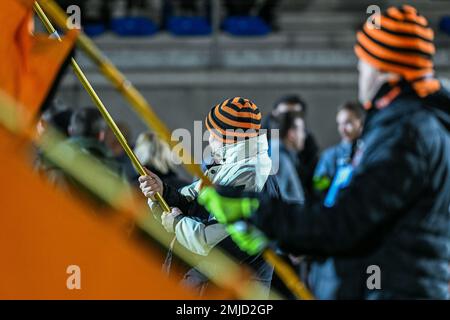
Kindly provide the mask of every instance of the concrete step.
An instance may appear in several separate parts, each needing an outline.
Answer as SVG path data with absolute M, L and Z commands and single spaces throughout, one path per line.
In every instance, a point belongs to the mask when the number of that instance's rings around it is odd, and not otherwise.
M 383 10 L 390 6 L 400 6 L 407 3 L 415 7 L 423 14 L 435 11 L 442 12 L 448 11 L 450 5 L 448 0 L 410 0 L 406 1 L 400 0 L 379 0 L 375 1 L 371 0 L 354 0 L 356 1 L 348 0 L 282 0 L 280 7 L 280 11 L 284 12 L 301 11 L 348 11 L 359 12 L 371 5 L 375 4 L 380 6 L 382 10 Z
M 104 50 L 111 51 L 120 51 L 129 49 L 154 51 L 167 50 L 215 50 L 244 49 L 257 50 L 276 49 L 347 49 L 355 44 L 355 29 L 338 29 L 334 30 L 301 30 L 285 31 L 271 34 L 265 37 L 233 37 L 226 34 L 220 34 L 217 38 L 207 37 L 175 37 L 165 32 L 159 34 L 152 37 L 133 37 L 129 38 L 119 37 L 111 33 L 106 34 L 93 40 Z M 438 48 L 450 48 L 450 36 L 437 31 L 435 41 Z
M 354 28 L 365 20 L 366 12 L 369 5 L 377 4 L 383 10 L 392 5 L 402 5 L 404 1 L 391 0 L 379 1 L 364 1 L 322 0 L 316 0 L 314 1 L 285 1 L 284 5 L 279 9 L 279 23 L 282 30 L 302 30 L 306 29 L 311 30 L 330 30 Z M 446 0 L 413 0 L 407 2 L 415 6 L 421 14 L 427 17 L 431 25 L 435 28 L 443 15 L 450 15 L 450 1 Z
M 290 31 L 312 30 L 319 31 L 342 30 L 346 30 L 353 29 L 363 23 L 370 15 L 363 10 L 359 12 L 293 12 L 280 14 L 279 19 L 279 26 L 281 30 Z M 437 30 L 441 18 L 445 15 L 445 11 L 434 11 L 425 15 L 433 29 Z M 446 12 L 450 16 L 450 7 Z
M 291 45 L 278 39 L 273 39 L 273 46 L 264 41 L 254 45 L 230 43 L 226 46 L 222 43 L 218 46 L 213 48 L 207 45 L 197 46 L 182 45 L 178 41 L 176 46 L 167 46 L 151 44 L 146 46 L 139 42 L 139 46 L 128 43 L 121 43 L 113 42 L 110 46 L 100 45 L 106 54 L 120 69 L 131 70 L 174 70 L 181 69 L 186 70 L 200 68 L 235 69 L 247 69 L 264 70 L 277 68 L 287 70 L 294 68 L 307 70 L 330 69 L 343 69 L 354 68 L 356 64 L 356 58 L 353 52 L 354 36 L 349 35 L 346 45 L 342 45 L 342 38 L 329 38 L 336 43 L 328 43 L 328 47 L 317 48 L 308 45 L 300 39 L 293 38 Z M 450 51 L 438 47 L 438 51 L 435 57 L 435 63 L 438 68 L 445 69 L 450 68 Z M 88 68 L 94 68 L 85 56 L 81 55 L 79 60 Z

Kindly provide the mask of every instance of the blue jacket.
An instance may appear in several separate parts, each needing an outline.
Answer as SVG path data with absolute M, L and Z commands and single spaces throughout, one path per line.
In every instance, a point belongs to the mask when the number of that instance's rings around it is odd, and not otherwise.
M 338 167 L 349 164 L 351 161 L 353 144 L 349 142 L 341 141 L 340 143 L 324 150 L 315 169 L 314 176 L 314 180 L 319 179 L 325 177 L 332 180 L 335 175 L 337 171 Z
M 350 184 L 340 191 L 335 207 L 327 208 L 318 203 L 305 207 L 269 199 L 261 199 L 261 207 L 252 217 L 253 223 L 273 239 L 277 239 L 278 245 L 288 251 L 304 254 L 339 257 L 344 265 L 336 267 L 340 281 L 337 298 L 358 299 L 373 299 L 418 298 L 449 299 L 448 285 L 450 278 L 449 262 L 450 258 L 450 94 L 443 90 L 425 99 L 418 98 L 408 85 L 403 84 L 401 93 L 386 107 L 380 110 L 372 109 L 368 114 L 362 138 L 362 143 L 354 157 L 355 168 Z M 379 266 L 381 273 L 381 290 L 370 289 L 367 283 L 371 274 L 367 269 L 372 265 Z M 385 96 L 390 89 L 387 84 L 380 91 L 375 100 Z

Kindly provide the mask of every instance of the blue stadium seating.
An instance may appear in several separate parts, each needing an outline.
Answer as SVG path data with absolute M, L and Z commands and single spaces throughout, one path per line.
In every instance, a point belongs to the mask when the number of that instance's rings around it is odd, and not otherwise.
M 112 31 L 121 36 L 149 36 L 155 34 L 159 29 L 155 23 L 149 19 L 144 17 L 125 17 L 121 18 L 116 18 L 111 21 L 111 27 Z
M 107 29 L 105 25 L 100 23 L 96 24 L 87 24 L 83 26 L 83 31 L 90 37 L 95 37 L 100 35 L 107 31 Z
M 169 18 L 167 25 L 167 28 L 172 34 L 180 36 L 198 36 L 207 35 L 211 34 L 212 30 L 211 26 L 207 18 L 203 17 L 194 17 L 178 16 L 174 16 Z
M 442 31 L 450 35 L 450 16 L 444 16 L 441 20 L 439 26 L 441 30 Z
M 233 35 L 238 36 L 263 36 L 269 34 L 271 31 L 271 29 L 261 18 L 253 16 L 231 16 L 226 18 L 223 24 L 223 29 L 227 32 Z

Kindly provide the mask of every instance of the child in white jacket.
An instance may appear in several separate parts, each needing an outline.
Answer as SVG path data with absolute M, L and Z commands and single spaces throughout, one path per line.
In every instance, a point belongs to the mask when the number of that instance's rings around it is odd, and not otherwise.
M 239 98 L 234 98 L 212 108 L 207 117 L 205 122 L 210 134 L 209 141 L 213 156 L 214 162 L 204 174 L 216 185 L 229 186 L 252 192 L 262 192 L 268 180 L 271 169 L 271 161 L 268 154 L 268 144 L 266 136 L 259 131 L 261 126 L 261 114 L 258 108 L 250 100 Z M 190 251 L 201 256 L 207 256 L 213 247 L 221 244 L 240 260 L 254 266 L 258 278 L 269 286 L 273 270 L 265 264 L 261 257 L 249 257 L 233 245 L 224 226 L 220 224 L 195 202 L 200 186 L 200 180 L 178 191 L 162 182 L 157 176 L 148 171 L 148 176 L 143 176 L 139 178 L 141 189 L 145 196 L 149 198 L 148 203 L 154 215 L 160 218 L 163 225 L 168 232 L 175 233 L 177 242 Z M 156 191 L 160 193 L 172 209 L 170 213 L 163 214 L 162 208 L 152 198 Z M 191 279 L 187 281 L 197 286 L 197 280 Z M 276 185 L 275 181 L 270 181 L 271 185 Z

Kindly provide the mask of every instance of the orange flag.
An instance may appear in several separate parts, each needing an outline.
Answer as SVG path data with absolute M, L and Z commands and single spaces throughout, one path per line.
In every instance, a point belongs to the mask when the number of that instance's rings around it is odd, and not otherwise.
M 78 31 L 73 30 L 67 33 L 62 43 L 54 39 L 50 39 L 47 34 L 33 34 L 34 29 L 33 22 L 33 0 L 2 0 L 0 6 L 0 19 L 2 23 L 0 29 L 0 90 L 4 91 L 25 107 L 33 114 L 37 112 L 44 102 L 61 67 L 74 45 Z
M 55 188 L 32 171 L 27 158 L 27 149 L 23 141 L 5 130 L 0 123 L 0 175 L 2 182 L 0 189 L 0 276 L 0 299 L 194 299 L 195 295 L 180 286 L 161 272 L 162 254 L 156 249 L 145 245 L 130 237 L 110 219 L 92 214 L 92 210 L 88 205 Z

